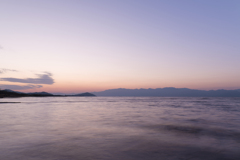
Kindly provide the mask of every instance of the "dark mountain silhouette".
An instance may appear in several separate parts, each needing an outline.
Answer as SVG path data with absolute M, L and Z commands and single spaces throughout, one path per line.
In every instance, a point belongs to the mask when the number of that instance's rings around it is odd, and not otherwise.
M 44 97 L 49 96 L 53 96 L 55 95 L 46 92 L 42 92 L 26 93 L 14 91 L 7 89 L 4 90 L 0 90 L 0 96 L 1 98 L 8 97 Z
M 142 97 L 140 96 L 145 96 L 152 97 L 150 96 L 163 97 L 240 97 L 240 89 L 236 90 L 213 90 L 207 91 L 203 90 L 199 90 L 184 88 L 177 88 L 170 87 L 166 88 L 148 89 L 127 89 L 123 88 L 106 90 L 101 92 L 92 92 L 97 96 L 136 96 Z
M 84 93 L 72 95 L 70 96 L 88 96 L 86 97 L 91 96 L 97 96 L 95 95 L 87 92 L 85 93 Z
M 26 93 L 14 91 L 7 89 L 3 90 L 0 90 L 0 98 L 9 97 L 48 97 L 53 96 L 57 97 L 55 96 L 59 97 L 74 96 L 87 96 L 87 97 L 91 96 L 95 96 L 94 94 L 88 93 L 89 92 L 73 95 L 55 95 L 50 93 L 44 92 L 40 92 Z
M 25 93 L 20 92 L 16 92 L 11 90 L 5 89 L 7 90 L 0 90 L 0 98 L 9 97 L 26 97 L 29 96 Z
M 41 97 L 58 96 L 62 97 L 67 96 L 84 96 L 88 97 L 93 96 L 126 96 L 145 97 L 143 96 L 150 97 L 201 97 L 240 97 L 240 89 L 234 90 L 211 90 L 207 91 L 203 90 L 199 90 L 184 88 L 179 88 L 167 87 L 169 88 L 145 89 L 127 89 L 123 88 L 106 90 L 105 91 L 89 93 L 88 92 L 79 94 L 69 95 L 55 95 L 50 93 L 44 92 L 40 92 L 26 93 L 14 91 L 8 89 L 2 90 L 0 90 L 0 98 L 9 97 Z

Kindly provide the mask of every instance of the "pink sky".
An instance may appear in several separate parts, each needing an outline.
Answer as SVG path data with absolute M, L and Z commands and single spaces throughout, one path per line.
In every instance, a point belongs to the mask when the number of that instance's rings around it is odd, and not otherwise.
M 240 83 L 240 53 L 240 19 L 240 2 L 236 0 L 228 1 L 210 1 L 206 0 L 198 1 L 183 0 L 163 1 L 150 0 L 141 2 L 136 0 L 130 1 L 125 0 L 121 1 L 76 1 L 72 0 L 66 1 L 48 0 L 37 1 L 21 0 L 2 0 L 0 4 L 0 17 L 1 21 L 0 30 L 0 88 L 4 89 L 8 88 L 25 92 L 41 91 L 73 93 L 99 91 L 115 88 L 157 88 L 172 87 L 210 90 L 211 89 L 240 89 Z

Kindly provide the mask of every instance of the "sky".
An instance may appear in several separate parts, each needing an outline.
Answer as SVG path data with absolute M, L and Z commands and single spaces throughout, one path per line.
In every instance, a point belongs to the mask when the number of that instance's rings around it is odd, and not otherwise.
M 108 89 L 121 88 L 135 89 L 140 88 L 160 88 L 169 87 L 199 89 L 208 90 L 215 89 L 240 89 L 240 0 L 234 0 L 38 0 L 0 0 L 0 89 L 10 89 L 25 92 L 36 92 L 45 91 L 53 93 L 75 93 L 101 91 Z

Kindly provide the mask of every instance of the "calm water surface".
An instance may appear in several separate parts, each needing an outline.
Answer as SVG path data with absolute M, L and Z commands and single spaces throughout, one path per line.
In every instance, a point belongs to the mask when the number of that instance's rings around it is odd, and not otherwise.
M 57 97 L 46 98 L 9 98 L 0 99 L 0 102 L 22 102 L 20 103 L 0 103 L 0 160 L 110 160 L 240 160 L 240 98 L 173 98 L 151 97 Z

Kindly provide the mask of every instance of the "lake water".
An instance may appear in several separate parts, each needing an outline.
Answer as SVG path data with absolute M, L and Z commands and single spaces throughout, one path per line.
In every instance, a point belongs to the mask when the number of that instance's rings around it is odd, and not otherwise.
M 0 99 L 0 102 L 22 102 L 20 103 L 0 103 L 0 160 L 240 160 L 240 98 L 173 98 L 151 97 L 57 97 L 31 98 L 27 98 L 8 98 Z

